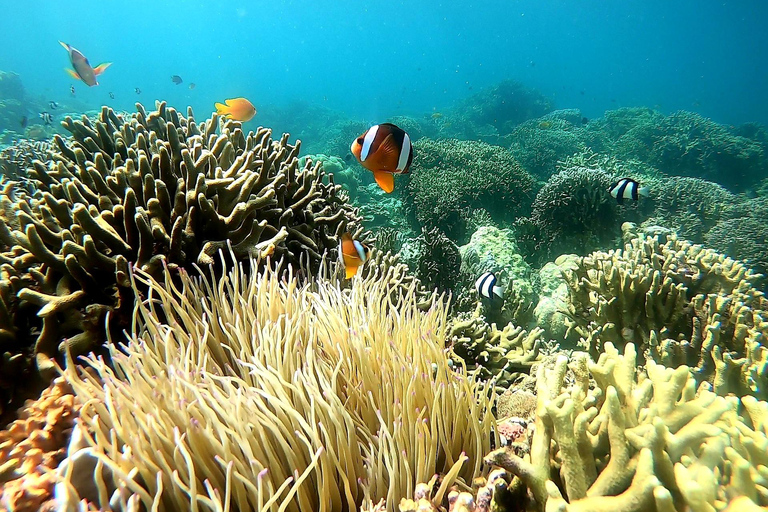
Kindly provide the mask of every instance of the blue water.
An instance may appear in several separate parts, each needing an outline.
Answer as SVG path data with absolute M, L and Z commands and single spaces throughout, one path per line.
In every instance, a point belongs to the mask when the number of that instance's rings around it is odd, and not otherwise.
M 211 112 L 215 101 L 237 96 L 248 97 L 260 111 L 300 99 L 342 111 L 351 117 L 375 120 L 401 114 L 418 114 L 443 108 L 505 78 L 515 79 L 546 94 L 558 108 L 579 108 L 590 118 L 621 106 L 648 106 L 666 112 L 682 109 L 695 111 L 727 125 L 751 121 L 768 123 L 768 73 L 766 69 L 768 2 L 757 0 L 736 2 L 640 0 L 614 2 L 603 0 L 545 0 L 481 2 L 451 1 L 414 1 L 363 2 L 305 0 L 272 2 L 123 1 L 5 1 L 0 26 L 0 70 L 19 72 L 29 94 L 71 104 L 70 85 L 75 84 L 77 106 L 93 108 L 105 103 L 129 111 L 137 100 L 149 105 L 159 97 L 178 107 L 193 105 L 199 118 Z M 94 66 L 104 60 L 114 63 L 91 89 L 64 74 L 69 59 L 57 40 L 68 42 L 86 55 Z M 185 82 L 177 87 L 169 78 L 179 74 Z

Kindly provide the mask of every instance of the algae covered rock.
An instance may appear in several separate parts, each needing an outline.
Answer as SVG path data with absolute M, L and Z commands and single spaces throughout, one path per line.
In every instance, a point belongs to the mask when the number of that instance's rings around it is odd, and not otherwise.
M 509 229 L 501 229 L 491 226 L 479 227 L 473 234 L 469 242 L 459 248 L 463 269 L 472 273 L 472 284 L 485 271 L 493 271 L 504 289 L 504 304 L 498 319 L 502 325 L 514 319 L 518 325 L 525 325 L 530 318 L 530 312 L 536 300 L 536 295 L 533 282 L 533 271 L 520 254 L 513 231 Z

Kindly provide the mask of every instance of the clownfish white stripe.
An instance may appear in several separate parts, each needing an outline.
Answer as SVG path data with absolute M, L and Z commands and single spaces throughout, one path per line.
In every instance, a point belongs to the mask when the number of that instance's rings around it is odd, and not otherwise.
M 377 134 L 380 125 L 375 125 L 367 131 L 365 135 L 361 153 L 360 161 L 365 161 L 370 154 L 371 148 Z
M 343 245 L 343 240 L 340 239 L 338 247 L 338 258 L 339 262 L 343 265 L 344 264 Z
M 410 139 L 407 133 L 404 133 L 404 138 L 402 144 L 402 149 L 401 149 L 396 170 L 400 172 L 404 171 L 408 164 L 411 152 L 411 144 Z
M 365 263 L 367 259 L 367 258 L 363 245 L 358 241 L 353 239 L 353 243 L 360 259 L 363 263 Z

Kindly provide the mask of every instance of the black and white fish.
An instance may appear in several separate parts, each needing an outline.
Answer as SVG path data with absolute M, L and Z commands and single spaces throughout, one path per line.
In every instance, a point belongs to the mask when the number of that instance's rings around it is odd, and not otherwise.
M 137 94 L 141 94 L 141 89 L 137 87 L 135 89 L 135 93 Z
M 636 202 L 641 195 L 646 197 L 650 195 L 650 191 L 648 187 L 640 186 L 636 180 L 629 178 L 621 178 L 609 188 L 610 195 L 616 199 L 618 204 L 622 204 L 625 199 L 630 199 Z
M 115 99 L 115 96 L 113 92 L 109 92 L 109 96 L 111 99 Z
M 502 287 L 497 285 L 498 281 L 494 273 L 489 271 L 481 275 L 477 280 L 475 284 L 475 287 L 479 295 L 484 299 L 493 300 L 494 298 L 503 299 L 504 291 Z
M 45 125 L 50 125 L 52 124 L 53 118 L 51 114 L 47 112 L 41 112 L 39 115 L 40 119 L 41 118 Z
M 49 106 L 51 110 L 55 110 L 58 108 L 58 104 L 54 101 L 50 101 L 49 104 Z

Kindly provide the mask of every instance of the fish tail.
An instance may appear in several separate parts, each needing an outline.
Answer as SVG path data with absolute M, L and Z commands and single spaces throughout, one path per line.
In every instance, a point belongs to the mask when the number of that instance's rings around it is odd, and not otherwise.
M 346 266 L 345 267 L 345 278 L 347 279 L 351 279 L 357 272 L 359 267 L 357 266 L 352 265 L 348 265 Z
M 110 62 L 106 62 L 100 64 L 94 68 L 94 74 L 98 76 L 99 75 L 103 73 L 112 63 Z
M 642 186 L 638 188 L 638 195 L 647 197 L 650 195 L 650 191 L 649 187 L 645 186 Z

